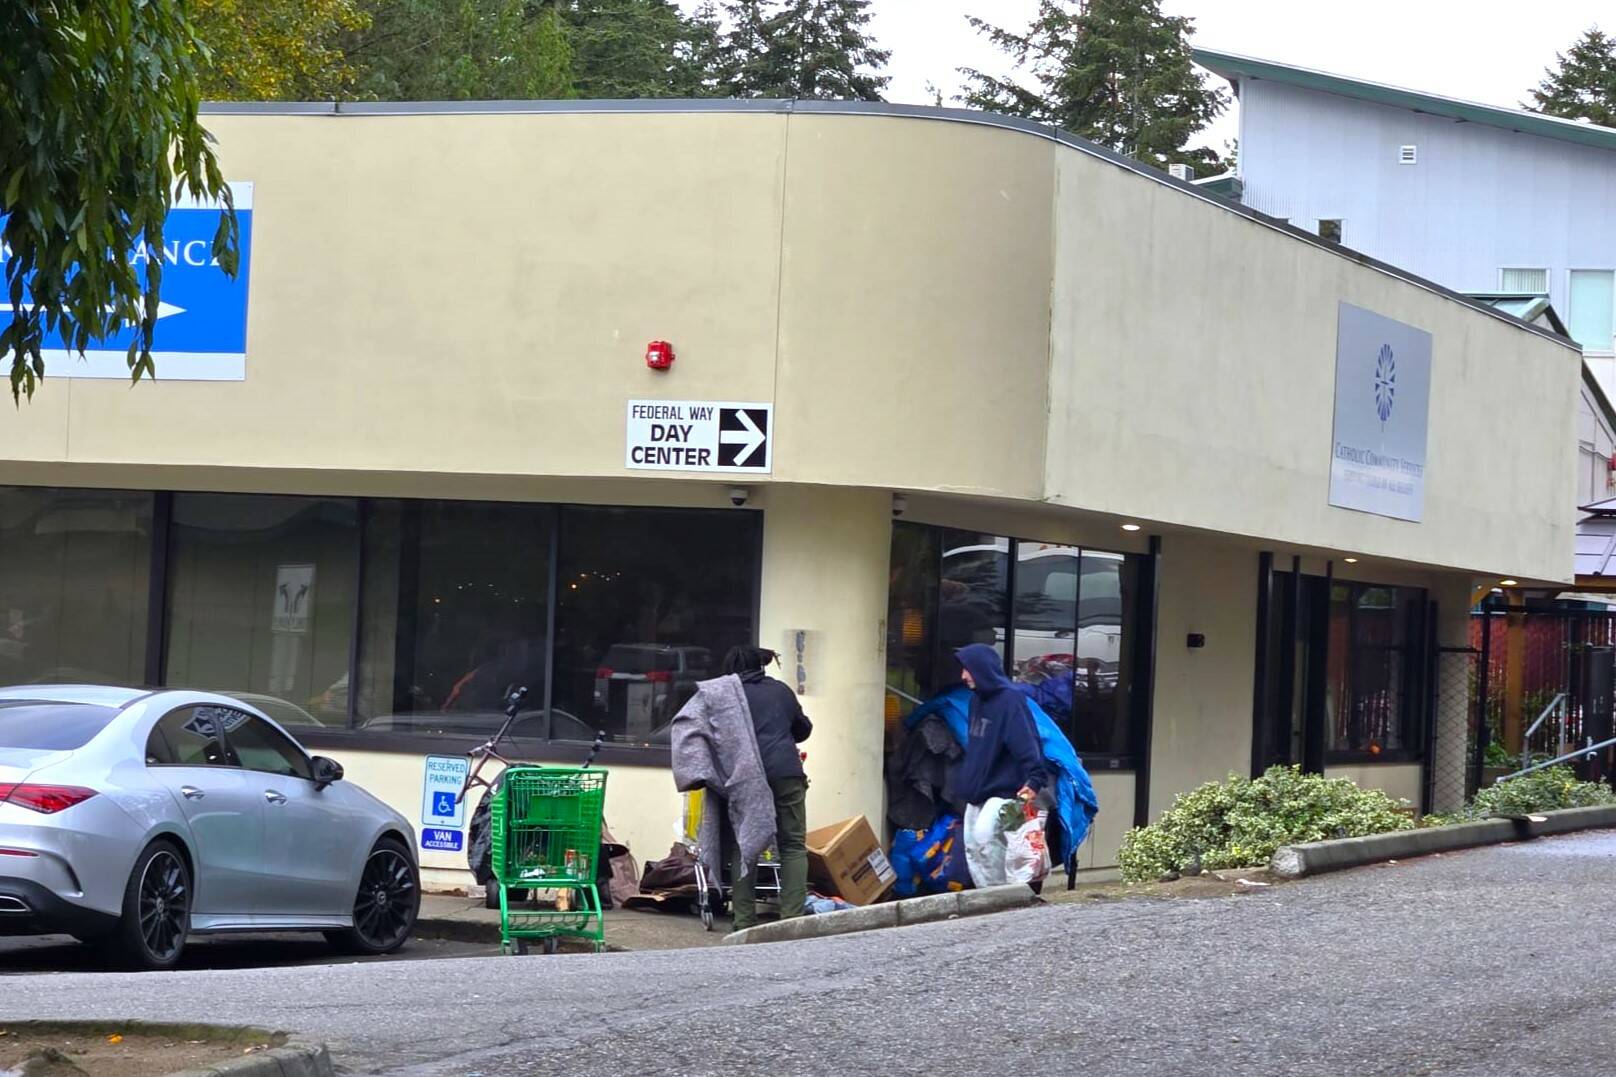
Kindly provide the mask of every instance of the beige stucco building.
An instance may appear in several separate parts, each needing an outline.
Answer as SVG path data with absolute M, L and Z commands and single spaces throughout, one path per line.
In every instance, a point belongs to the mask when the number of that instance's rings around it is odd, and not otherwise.
M 1055 132 L 973 113 L 839 105 L 656 102 L 438 106 L 221 106 L 207 115 L 228 178 L 253 185 L 245 372 L 241 380 L 162 380 L 150 385 L 56 375 L 0 428 L 0 681 L 85 675 L 249 692 L 349 775 L 421 821 L 424 756 L 461 753 L 494 729 L 493 682 L 523 679 L 537 702 L 519 748 L 528 757 L 574 761 L 590 728 L 607 730 L 608 822 L 643 860 L 664 854 L 680 814 L 658 732 L 692 681 L 748 636 L 779 650 L 804 633 L 786 668 L 817 728 L 807 745 L 810 825 L 884 812 L 883 757 L 910 706 L 947 682 L 949 648 L 972 638 L 997 643 L 1022 679 L 1042 682 L 1094 774 L 1103 808 L 1080 866 L 1112 865 L 1123 833 L 1199 782 L 1291 759 L 1422 801 L 1432 739 L 1434 647 L 1465 644 L 1470 591 L 1480 583 L 1570 580 L 1575 445 L 1562 435 L 1578 411 L 1580 353 L 1551 334 Z M 1429 391 L 1422 420 L 1405 394 L 1379 426 L 1417 422 L 1421 449 L 1400 455 L 1416 520 L 1331 505 L 1343 409 L 1375 406 L 1374 387 L 1337 379 L 1347 306 L 1429 335 Z M 630 401 L 769 404 L 767 473 L 651 471 L 626 467 Z M 459 854 L 426 850 L 429 882 L 461 882 Z M 301 621 L 275 606 L 286 583 L 313 588 Z M 651 340 L 674 345 L 672 369 L 647 368 Z

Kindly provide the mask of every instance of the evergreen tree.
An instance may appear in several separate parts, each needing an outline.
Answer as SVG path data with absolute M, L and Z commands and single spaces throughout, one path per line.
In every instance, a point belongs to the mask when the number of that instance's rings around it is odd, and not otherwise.
M 578 98 L 615 99 L 687 96 L 708 80 L 706 74 L 693 66 L 693 43 L 698 36 L 672 0 L 556 0 L 572 49 L 573 81 Z
M 890 51 L 878 47 L 868 33 L 870 0 L 731 0 L 725 8 L 732 28 L 726 40 L 725 86 L 733 96 L 838 100 L 879 100 L 890 78 L 879 73 L 891 57 Z
M 346 46 L 347 59 L 359 69 L 353 91 L 360 98 L 386 100 L 474 100 L 563 98 L 573 96 L 573 77 L 567 31 L 558 13 L 548 5 L 536 6 L 525 0 L 368 0 L 368 26 L 351 37 Z
M 1531 94 L 1534 102 L 1526 107 L 1547 114 L 1570 119 L 1587 120 L 1600 125 L 1616 127 L 1616 38 L 1608 37 L 1596 27 L 1588 30 L 1570 49 L 1568 54 L 1556 54 L 1557 67 L 1546 71 L 1546 77 Z
M 1226 107 L 1227 97 L 1194 69 L 1187 39 L 1193 20 L 1163 14 L 1160 0 L 1040 0 L 1038 12 L 1029 29 L 1020 33 L 970 17 L 971 25 L 1015 59 L 1015 67 L 1031 75 L 1030 85 L 962 68 L 969 83 L 963 100 L 972 107 L 1019 116 L 1055 126 L 1157 167 L 1182 162 L 1215 169 L 1220 164 L 1215 150 L 1186 148 L 1187 141 Z
M 723 95 L 738 97 L 766 97 L 779 95 L 763 92 L 764 88 L 774 86 L 784 80 L 772 67 L 778 57 L 770 54 L 769 45 L 777 0 L 726 0 L 723 13 L 729 28 L 723 35 L 715 69 L 718 85 Z
M 722 76 L 725 48 L 722 19 L 715 0 L 705 0 L 686 21 L 684 39 L 677 53 L 675 96 L 695 98 L 723 95 Z

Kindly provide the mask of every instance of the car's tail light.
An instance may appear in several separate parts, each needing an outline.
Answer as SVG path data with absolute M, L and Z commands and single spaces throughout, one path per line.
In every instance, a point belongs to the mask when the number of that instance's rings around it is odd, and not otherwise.
M 595 676 L 596 680 L 609 679 L 613 677 L 614 671 L 609 667 L 601 666 L 597 670 Z
M 652 671 L 646 674 L 646 678 L 649 682 L 656 683 L 672 683 L 674 678 L 672 673 L 668 671 Z
M 26 783 L 16 784 L 0 784 L 0 803 L 13 804 L 44 814 L 53 814 L 71 807 L 96 795 L 95 790 L 79 787 Z
M 24 858 L 37 858 L 39 854 L 35 851 L 2 847 L 0 847 L 0 857 L 6 856 Z

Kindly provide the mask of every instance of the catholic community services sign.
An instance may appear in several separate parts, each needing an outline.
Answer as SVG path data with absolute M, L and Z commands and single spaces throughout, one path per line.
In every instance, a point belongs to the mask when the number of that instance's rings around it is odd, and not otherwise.
M 1423 515 L 1432 347 L 1430 333 L 1343 302 L 1339 305 L 1334 414 L 1329 504 L 1417 523 Z

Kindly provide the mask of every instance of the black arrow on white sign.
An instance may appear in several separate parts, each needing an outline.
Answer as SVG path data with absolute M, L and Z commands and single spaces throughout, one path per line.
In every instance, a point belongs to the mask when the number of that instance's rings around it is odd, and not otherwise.
M 749 467 L 761 470 L 766 468 L 767 454 L 763 452 L 768 436 L 768 413 L 765 409 L 720 408 L 718 464 L 727 467 Z

